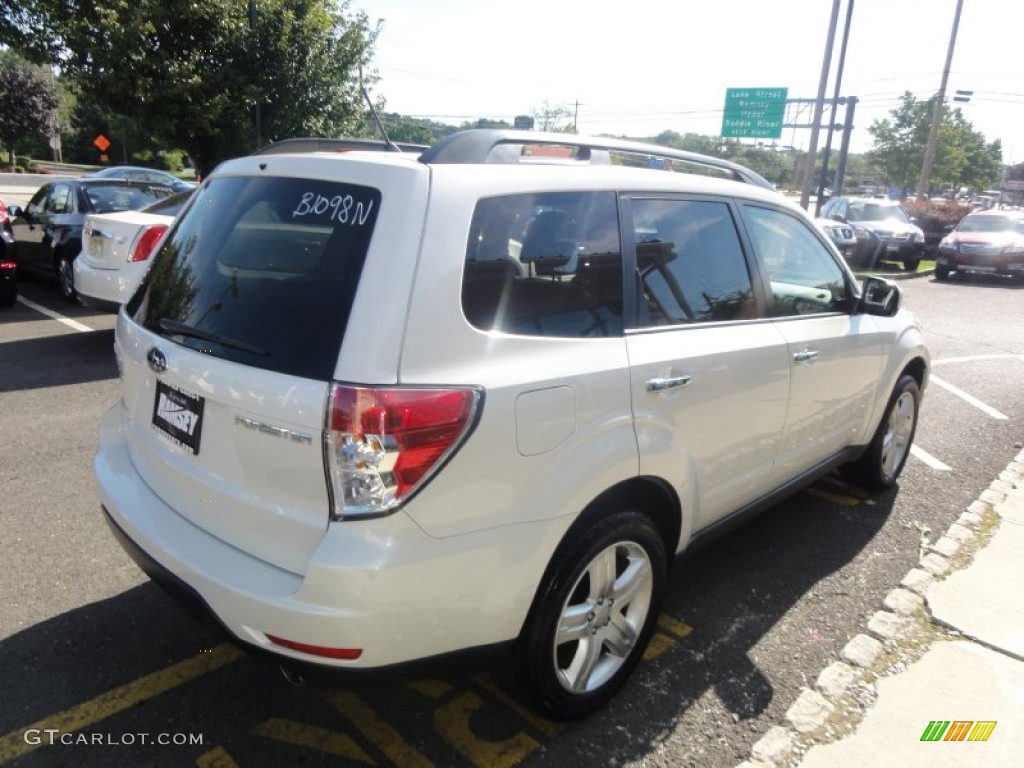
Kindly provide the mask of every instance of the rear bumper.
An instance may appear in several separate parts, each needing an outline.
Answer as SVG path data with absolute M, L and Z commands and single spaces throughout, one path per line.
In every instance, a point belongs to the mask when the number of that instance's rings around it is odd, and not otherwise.
M 140 274 L 128 274 L 123 270 L 98 269 L 91 265 L 85 256 L 81 255 L 73 263 L 74 282 L 75 288 L 85 304 L 106 311 L 118 311 L 119 307 L 130 299 L 137 287 L 141 278 Z
M 142 568 L 197 613 L 211 615 L 232 637 L 268 652 L 306 662 L 341 668 L 376 668 L 511 640 L 518 635 L 543 571 L 567 521 L 563 519 L 505 527 L 441 539 L 428 537 L 403 511 L 385 518 L 331 524 L 301 576 L 280 569 L 219 540 L 180 516 L 151 491 L 134 469 L 128 449 L 122 406 L 118 402 L 104 417 L 94 468 L 105 513 L 119 541 Z M 340 660 L 289 649 L 270 642 L 268 634 L 312 646 L 362 649 L 358 660 Z

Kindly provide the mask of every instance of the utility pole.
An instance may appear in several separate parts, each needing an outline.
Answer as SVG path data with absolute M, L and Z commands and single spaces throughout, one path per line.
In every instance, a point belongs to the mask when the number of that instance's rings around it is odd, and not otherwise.
M 929 179 L 934 161 L 935 147 L 942 116 L 946 89 L 951 66 L 962 8 L 963 0 L 957 0 L 956 10 L 948 46 L 946 59 L 938 93 L 934 105 L 930 129 L 917 190 L 918 197 L 928 192 Z
M 809 205 L 810 189 L 816 174 L 814 173 L 816 162 L 817 148 L 821 121 L 824 108 L 825 96 L 831 64 L 835 35 L 841 0 L 833 0 L 833 5 L 830 20 L 817 97 L 815 102 L 808 158 L 809 165 L 804 175 L 801 193 L 800 206 L 807 210 Z
M 848 97 L 846 104 L 846 119 L 832 188 L 834 197 L 838 197 L 843 195 L 846 168 L 850 142 L 853 128 L 855 108 L 858 101 L 857 97 Z
M 256 55 L 258 51 L 258 45 L 256 17 L 256 4 L 255 0 L 249 0 L 249 27 L 252 37 L 250 43 L 253 54 L 252 60 L 254 65 L 254 75 L 255 71 Z M 258 149 L 262 146 L 261 123 L 261 106 L 260 101 L 261 95 L 257 93 L 254 113 L 256 149 Z

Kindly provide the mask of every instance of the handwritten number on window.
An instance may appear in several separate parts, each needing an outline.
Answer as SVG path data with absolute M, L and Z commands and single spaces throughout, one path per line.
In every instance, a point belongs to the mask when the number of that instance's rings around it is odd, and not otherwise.
M 358 201 L 350 194 L 328 197 L 312 192 L 304 192 L 299 203 L 292 213 L 292 218 L 299 218 L 311 215 L 318 217 L 326 216 L 327 221 L 334 221 L 342 225 L 363 226 L 368 219 L 373 209 L 374 201 Z

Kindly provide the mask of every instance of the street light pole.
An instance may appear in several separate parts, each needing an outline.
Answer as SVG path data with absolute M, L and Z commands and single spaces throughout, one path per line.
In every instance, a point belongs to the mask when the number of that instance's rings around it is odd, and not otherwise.
M 854 6 L 854 0 L 848 0 L 847 10 L 836 75 L 825 146 L 823 154 L 823 165 L 816 195 L 815 217 L 817 217 L 821 210 L 823 203 L 823 193 L 827 180 L 830 155 L 837 110 L 840 100 L 841 85 L 845 66 L 845 62 Z M 833 188 L 833 194 L 837 194 Z
M 938 133 L 941 121 L 947 84 L 962 10 L 963 0 L 957 0 L 956 10 L 948 46 L 946 59 L 938 93 L 935 100 L 929 134 L 917 190 L 918 198 L 928 192 L 929 178 L 932 170 Z
M 812 128 L 808 153 L 808 165 L 804 175 L 801 193 L 800 206 L 807 210 L 809 205 L 810 189 L 816 176 L 815 171 L 818 139 L 831 63 L 840 4 L 841 0 L 833 0 L 833 6 L 831 14 L 818 92 L 814 107 Z

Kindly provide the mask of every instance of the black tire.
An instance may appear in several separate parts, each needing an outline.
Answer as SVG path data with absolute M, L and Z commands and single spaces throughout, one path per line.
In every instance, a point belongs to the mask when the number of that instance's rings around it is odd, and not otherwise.
M 921 256 L 916 256 L 914 257 L 904 258 L 902 261 L 904 270 L 908 272 L 916 272 L 920 264 L 921 260 Z
M 873 438 L 863 455 L 857 461 L 841 466 L 842 474 L 849 480 L 870 490 L 877 491 L 885 490 L 895 485 L 909 455 L 917 425 L 920 401 L 920 390 L 917 382 L 912 376 L 904 374 L 899 380 L 888 402 L 885 412 Z
M 59 287 L 63 298 L 68 302 L 74 304 L 79 304 L 78 294 L 74 287 L 73 274 L 73 266 L 74 256 L 69 256 L 67 251 L 62 251 L 55 258 L 55 268 L 57 275 Z
M 935 276 L 936 280 L 940 281 L 944 281 L 948 279 L 950 275 L 952 270 L 947 266 L 941 265 L 937 265 L 935 269 Z
M 581 718 L 602 706 L 617 692 L 638 663 L 655 628 L 665 586 L 667 568 L 664 541 L 649 517 L 633 510 L 611 513 L 594 524 L 571 531 L 556 553 L 539 588 L 519 642 L 520 680 L 534 706 L 549 717 L 561 720 Z

